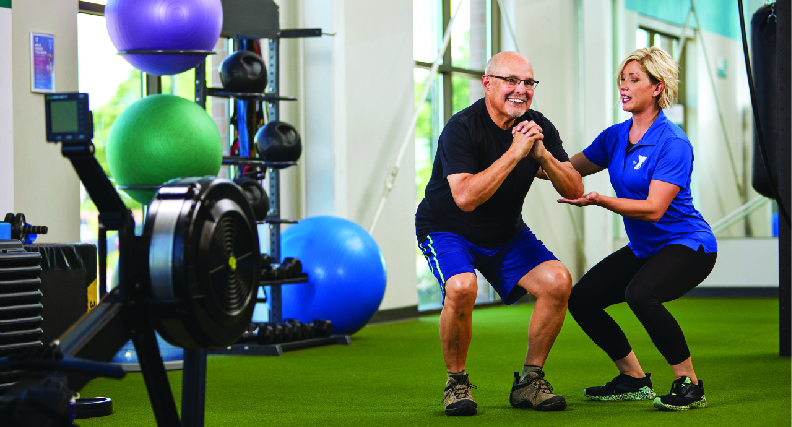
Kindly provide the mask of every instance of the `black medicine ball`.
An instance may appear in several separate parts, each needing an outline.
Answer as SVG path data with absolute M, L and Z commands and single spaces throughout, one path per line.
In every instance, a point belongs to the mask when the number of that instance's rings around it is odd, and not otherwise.
M 255 53 L 247 50 L 241 50 L 231 54 L 223 60 L 219 68 L 219 74 L 225 90 L 229 92 L 242 93 L 262 93 L 266 89 L 267 83 L 267 73 L 266 66 L 262 58 Z
M 245 195 L 245 197 L 250 204 L 253 210 L 255 219 L 260 222 L 266 218 L 270 208 L 268 195 L 258 180 L 242 177 L 234 180 L 237 185 L 239 185 Z
M 283 122 L 273 121 L 260 128 L 256 134 L 254 139 L 257 151 L 262 158 L 267 161 L 278 162 L 293 162 L 298 160 L 301 154 L 302 149 L 300 136 L 296 129 L 290 124 Z

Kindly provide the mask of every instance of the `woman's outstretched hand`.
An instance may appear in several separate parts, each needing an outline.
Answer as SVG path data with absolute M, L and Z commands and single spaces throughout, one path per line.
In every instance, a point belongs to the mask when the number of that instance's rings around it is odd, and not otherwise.
M 596 205 L 598 199 L 600 195 L 596 192 L 591 192 L 586 194 L 579 198 L 575 199 L 568 199 L 566 198 L 558 199 L 558 203 L 565 203 L 577 206 L 581 206 Z

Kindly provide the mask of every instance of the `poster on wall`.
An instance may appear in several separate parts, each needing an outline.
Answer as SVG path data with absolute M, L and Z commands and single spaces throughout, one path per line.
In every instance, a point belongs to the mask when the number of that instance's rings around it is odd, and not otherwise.
M 31 62 L 31 92 L 51 93 L 55 91 L 54 68 L 54 35 L 37 33 L 30 33 Z

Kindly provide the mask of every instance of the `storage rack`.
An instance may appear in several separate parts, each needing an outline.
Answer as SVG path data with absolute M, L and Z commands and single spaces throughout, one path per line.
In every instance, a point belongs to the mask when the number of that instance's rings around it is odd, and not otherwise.
M 43 333 L 41 328 L 43 321 L 42 315 L 43 307 L 41 303 L 42 294 L 40 290 L 41 254 L 37 252 L 27 252 L 19 240 L 0 240 L 0 357 L 8 356 L 19 352 L 43 347 L 42 339 Z M 19 371 L 0 372 L 0 396 L 9 389 L 22 377 Z
M 196 86 L 195 91 L 197 103 L 206 109 L 206 98 L 209 96 L 256 102 L 262 101 L 266 104 L 266 122 L 279 121 L 280 101 L 296 101 L 298 98 L 280 95 L 279 80 L 280 69 L 279 64 L 280 40 L 286 38 L 322 37 L 321 29 L 279 29 L 278 6 L 271 0 L 261 0 L 258 4 L 260 14 L 268 18 L 256 22 L 256 29 L 251 31 L 244 21 L 247 17 L 257 16 L 256 11 L 248 9 L 238 12 L 229 6 L 234 2 L 224 1 L 224 20 L 222 36 L 234 40 L 235 49 L 239 50 L 246 40 L 268 39 L 268 47 L 267 88 L 265 93 L 231 93 L 218 88 L 206 87 L 207 76 L 206 67 L 204 62 L 195 68 Z M 267 168 L 269 210 L 267 218 L 260 222 L 268 225 L 269 233 L 269 256 L 280 262 L 282 258 L 281 249 L 281 224 L 296 223 L 296 220 L 281 218 L 280 203 L 280 169 L 296 165 L 298 162 L 271 162 L 247 157 L 240 151 L 240 157 L 224 156 L 223 165 L 236 166 L 251 165 Z M 350 344 L 350 338 L 346 335 L 334 335 L 326 338 L 315 338 L 269 345 L 241 344 L 210 352 L 214 354 L 267 355 L 282 355 L 284 351 L 334 344 Z M 269 286 L 269 295 L 264 299 L 257 298 L 257 303 L 268 303 L 269 307 L 268 317 L 270 323 L 281 323 L 283 319 L 281 286 L 307 282 L 307 274 L 297 278 L 261 282 L 261 286 Z M 246 120 L 250 147 L 257 130 L 250 119 Z M 234 28 L 235 23 L 241 23 L 242 28 Z

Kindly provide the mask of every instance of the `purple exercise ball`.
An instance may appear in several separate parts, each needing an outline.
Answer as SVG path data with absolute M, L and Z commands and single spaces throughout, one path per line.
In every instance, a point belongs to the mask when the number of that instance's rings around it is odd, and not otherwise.
M 110 38 L 117 51 L 136 50 L 204 50 L 211 51 L 219 38 L 222 27 L 223 15 L 221 0 L 108 0 L 105 9 L 106 26 Z M 181 73 L 195 67 L 205 59 L 205 55 L 183 54 L 128 54 L 122 56 L 136 68 L 151 75 L 172 75 Z

